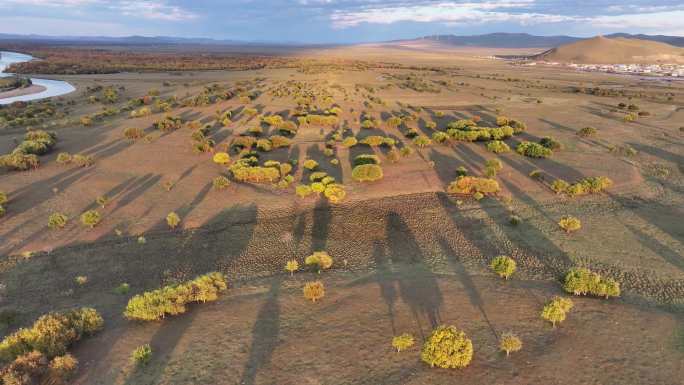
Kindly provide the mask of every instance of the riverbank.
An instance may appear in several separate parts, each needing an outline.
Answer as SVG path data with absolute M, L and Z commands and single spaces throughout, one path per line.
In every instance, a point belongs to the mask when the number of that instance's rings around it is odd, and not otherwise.
M 47 90 L 46 86 L 36 85 L 35 84 L 28 87 L 23 88 L 19 88 L 7 91 L 0 92 L 0 100 L 8 98 L 12 98 L 20 96 L 30 95 L 43 92 Z
M 75 87 L 66 82 L 57 80 L 30 78 L 32 85 L 28 87 L 15 89 L 8 91 L 0 92 L 0 105 L 10 104 L 19 101 L 29 101 L 65 95 L 75 91 Z M 10 64 L 25 62 L 33 60 L 32 56 L 12 52 L 2 51 L 0 58 L 0 77 L 5 77 L 11 75 L 3 72 Z

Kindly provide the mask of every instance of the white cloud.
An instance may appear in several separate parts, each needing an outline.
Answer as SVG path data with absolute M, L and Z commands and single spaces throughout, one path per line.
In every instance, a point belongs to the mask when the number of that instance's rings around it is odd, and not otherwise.
M 198 15 L 174 5 L 170 5 L 163 1 L 154 0 L 156 1 L 124 0 L 126 1 L 119 1 L 110 8 L 120 11 L 124 15 L 158 20 L 175 21 L 190 20 L 198 18 Z
M 412 6 L 382 7 L 375 7 L 352 11 L 335 11 L 331 16 L 334 27 L 339 28 L 353 27 L 363 23 L 380 24 L 389 24 L 403 21 L 426 22 L 441 22 L 453 25 L 459 23 L 470 24 L 513 21 L 524 25 L 533 24 L 549 23 L 574 20 L 574 17 L 570 16 L 524 12 L 515 13 L 509 12 L 510 9 L 527 7 L 533 4 L 533 0 L 492 1 L 479 3 L 460 3 L 446 2 L 434 4 L 423 4 Z

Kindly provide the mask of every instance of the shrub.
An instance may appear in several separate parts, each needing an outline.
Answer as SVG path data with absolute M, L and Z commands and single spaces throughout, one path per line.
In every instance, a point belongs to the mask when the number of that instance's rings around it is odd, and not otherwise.
M 230 180 L 224 176 L 218 176 L 213 179 L 212 184 L 214 189 L 218 190 L 222 190 L 227 188 L 230 184 Z
M 130 286 L 129 284 L 124 282 L 115 288 L 114 291 L 117 294 L 123 295 L 127 294 L 130 290 Z
M 171 131 L 182 127 L 182 119 L 179 117 L 167 116 L 162 119 L 154 123 L 154 127 L 159 130 L 165 132 Z
M 135 140 L 143 138 L 145 135 L 144 129 L 131 127 L 129 128 L 124 129 L 123 133 L 124 137 L 131 140 Z
M 355 137 L 351 136 L 350 137 L 346 137 L 342 142 L 342 145 L 347 148 L 355 146 L 358 142 L 358 141 Z
M 500 344 L 499 346 L 501 351 L 505 351 L 507 356 L 509 356 L 510 352 L 516 352 L 522 349 L 522 342 L 519 337 L 512 333 L 503 333 L 500 339 Z
M 94 162 L 93 156 L 89 155 L 76 154 L 72 156 L 72 162 L 78 166 L 79 167 L 87 167 L 91 166 Z
M 566 192 L 570 186 L 571 185 L 567 182 L 561 179 L 556 179 L 551 185 L 551 189 L 558 194 L 560 194 Z
M 310 265 L 316 267 L 319 274 L 321 270 L 326 270 L 330 268 L 333 264 L 333 260 L 331 256 L 327 252 L 323 251 L 316 251 L 311 255 L 306 257 L 305 262 L 306 265 Z
M 585 295 L 589 294 L 597 296 L 601 296 L 608 298 L 612 296 L 616 297 L 620 295 L 620 287 L 619 283 L 611 278 L 606 278 L 585 268 L 571 268 L 565 276 L 563 287 L 565 291 L 577 295 Z
M 376 181 L 382 179 L 383 175 L 383 170 L 379 165 L 375 164 L 363 164 L 357 166 L 353 168 L 352 173 L 352 178 L 356 181 L 360 182 L 371 181 Z
M 507 256 L 498 256 L 492 260 L 490 265 L 491 269 L 501 277 L 507 279 L 515 272 L 516 268 L 516 262 L 511 258 Z
M 299 265 L 297 261 L 295 260 L 290 260 L 286 263 L 285 270 L 291 273 L 292 276 L 293 274 L 293 273 L 299 269 Z
M 514 226 L 515 226 L 519 225 L 522 221 L 522 218 L 516 215 L 511 215 L 509 218 L 509 223 Z
M 432 144 L 432 141 L 427 136 L 423 135 L 419 135 L 413 139 L 413 143 L 420 148 L 423 148 Z
M 310 159 L 308 159 L 303 162 L 303 167 L 307 169 L 312 171 L 316 169 L 318 166 L 318 162 L 315 162 L 317 161 Z
M 517 146 L 516 151 L 521 155 L 536 158 L 546 158 L 552 155 L 552 151 L 545 147 L 540 144 L 527 141 L 523 141 Z
M 566 298 L 556 297 L 545 305 L 540 316 L 544 319 L 552 323 L 553 327 L 555 327 L 556 323 L 559 323 L 565 320 L 567 314 L 573 306 L 572 300 Z
M 213 301 L 217 299 L 219 293 L 227 289 L 227 285 L 223 274 L 218 272 L 213 272 L 199 276 L 192 280 L 179 284 L 166 286 L 159 289 L 134 296 L 129 301 L 124 312 L 124 316 L 128 319 L 133 320 L 142 320 L 146 321 L 159 320 L 167 315 L 175 315 L 185 313 L 187 303 Z
M 496 120 L 496 124 L 499 126 L 506 126 L 510 125 L 510 120 L 508 117 L 502 116 L 497 116 Z
M 145 344 L 136 348 L 132 353 L 131 359 L 135 364 L 140 365 L 145 365 L 151 360 L 152 356 L 152 350 L 149 344 Z
M 447 368 L 462 368 L 468 366 L 472 359 L 473 351 L 472 343 L 465 333 L 453 326 L 441 325 L 435 329 L 427 339 L 422 349 L 421 355 L 421 359 L 432 367 Z
M 166 216 L 166 221 L 168 225 L 171 229 L 175 229 L 180 223 L 181 222 L 181 218 L 175 212 L 171 212 Z
M 271 151 L 272 147 L 272 145 L 269 139 L 258 139 L 256 145 L 256 146 L 258 150 L 266 152 Z
M 562 148 L 562 144 L 554 139 L 550 137 L 544 137 L 540 139 L 540 144 L 545 147 L 552 150 L 559 150 Z
M 477 192 L 484 194 L 493 194 L 499 192 L 500 188 L 498 182 L 492 179 L 466 176 L 462 176 L 450 183 L 446 191 L 453 194 L 458 194 L 471 195 Z
M 576 196 L 588 194 L 593 193 L 599 193 L 612 186 L 613 182 L 610 178 L 603 176 L 597 177 L 590 177 L 582 179 L 567 187 L 565 192 L 571 196 Z
M 325 197 L 332 203 L 338 203 L 342 201 L 346 196 L 346 192 L 343 185 L 333 183 L 325 185 L 325 189 L 323 192 Z
M 377 155 L 371 154 L 360 154 L 354 158 L 354 166 L 357 166 L 367 164 L 380 164 L 380 160 Z
M 313 193 L 313 191 L 310 186 L 306 185 L 299 185 L 295 187 L 295 192 L 299 197 L 304 198 L 308 196 Z
M 88 277 L 86 276 L 78 276 L 76 277 L 75 278 L 75 282 L 80 286 L 81 286 L 85 285 L 88 281 Z
M 78 360 L 70 354 L 67 354 L 53 358 L 49 365 L 49 371 L 52 377 L 56 377 L 62 380 L 62 381 L 67 380 L 75 373 L 78 367 Z
M 381 145 L 386 144 L 386 138 L 382 136 L 376 135 L 373 135 L 366 137 L 359 141 L 359 143 L 367 145 L 372 147 L 376 147 Z
M 70 345 L 84 336 L 92 334 L 102 329 L 103 323 L 102 318 L 96 310 L 86 307 L 59 313 L 49 313 L 38 318 L 30 328 L 22 328 L 4 338 L 0 343 L 0 360 L 7 362 L 15 360 L 19 356 L 35 351 L 42 353 L 48 358 L 64 355 Z
M 248 159 L 240 159 L 240 161 L 234 163 L 229 169 L 237 181 L 244 182 L 262 183 L 266 182 L 269 183 L 274 183 L 281 177 L 279 169 L 272 167 L 248 166 L 252 162 Z
M 486 147 L 488 151 L 495 153 L 503 153 L 508 152 L 510 151 L 510 147 L 504 142 L 499 140 L 488 141 Z
M 18 357 L 12 362 L 0 371 L 0 378 L 5 385 L 28 385 L 39 384 L 46 371 L 48 363 L 47 360 L 43 354 L 37 351 L 32 351 Z
M 23 171 L 38 168 L 40 164 L 39 159 L 36 155 L 32 154 L 25 154 L 19 152 L 0 156 L 0 166 L 13 170 Z
M 565 231 L 567 233 L 575 232 L 581 228 L 581 222 L 578 218 L 571 216 L 563 216 L 558 223 L 559 227 Z
M 7 203 L 8 199 L 6 192 L 0 191 L 0 205 Z
M 432 139 L 433 141 L 438 143 L 442 143 L 446 142 L 449 138 L 449 135 L 443 132 L 439 131 L 432 134 Z
M 101 221 L 101 217 L 99 212 L 95 210 L 88 210 L 81 215 L 80 219 L 82 224 L 89 227 L 94 228 Z
M 0 204 L 0 217 L 4 216 L 6 212 L 6 209 L 2 206 Z
M 413 154 L 414 150 L 410 147 L 403 147 L 400 149 L 400 153 L 402 157 L 407 157 Z
M 275 149 L 276 148 L 285 147 L 289 147 L 292 143 L 290 139 L 284 136 L 278 135 L 272 135 L 269 139 L 272 147 Z
M 308 282 L 304 285 L 303 290 L 303 294 L 306 299 L 310 300 L 315 303 L 318 300 L 324 297 L 325 293 L 324 284 L 320 281 L 311 281 L 313 282 Z
M 405 333 L 398 336 L 393 337 L 392 342 L 392 346 L 399 352 L 408 349 L 414 345 L 414 338 L 410 333 Z
M 56 160 L 58 164 L 65 165 L 71 163 L 72 159 L 72 155 L 66 152 L 61 152 L 63 153 L 59 153 Z
M 490 159 L 486 161 L 485 166 L 485 172 L 488 177 L 494 177 L 501 169 L 502 171 L 503 166 L 502 162 L 498 159 Z
M 212 159 L 214 163 L 220 164 L 221 165 L 225 165 L 229 163 L 231 159 L 230 158 L 229 154 L 225 152 L 219 152 L 215 153 Z
M 577 132 L 577 135 L 581 137 L 589 137 L 593 136 L 597 134 L 597 129 L 593 127 L 588 126 L 581 129 Z

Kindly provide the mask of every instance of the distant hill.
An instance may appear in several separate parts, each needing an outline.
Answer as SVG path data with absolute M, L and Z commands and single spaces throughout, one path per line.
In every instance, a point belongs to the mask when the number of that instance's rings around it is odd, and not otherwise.
M 407 41 L 423 41 L 427 40 L 449 45 L 458 46 L 487 47 L 490 48 L 550 48 L 587 39 L 585 38 L 561 35 L 555 36 L 540 36 L 523 33 L 491 33 L 480 35 L 466 35 L 462 36 L 454 35 L 434 35 L 422 37 Z M 625 33 L 616 33 L 614 34 L 606 35 L 607 38 L 621 38 L 636 39 L 660 42 L 670 44 L 675 46 L 684 47 L 684 37 L 659 35 L 633 35 Z
M 621 37 L 611 38 L 597 36 L 597 37 L 563 45 L 530 58 L 555 62 L 594 64 L 618 64 L 641 63 L 684 63 L 684 48 L 678 47 L 668 44 L 655 41 L 636 39 L 629 39 Z
M 489 33 L 491 34 L 462 36 L 452 35 L 435 35 L 422 37 L 414 40 L 418 41 L 423 40 L 433 41 L 448 45 L 496 48 L 548 48 L 581 40 L 581 38 L 566 36 L 537 36 L 525 33 Z

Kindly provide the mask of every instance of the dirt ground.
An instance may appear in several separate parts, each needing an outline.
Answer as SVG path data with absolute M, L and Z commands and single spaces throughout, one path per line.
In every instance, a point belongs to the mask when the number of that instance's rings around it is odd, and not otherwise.
M 79 90 L 61 99 L 66 116 L 46 124 L 60 139 L 54 151 L 41 157 L 41 168 L 27 172 L 0 172 L 0 189 L 10 196 L 0 226 L 0 281 L 3 285 L 1 309 L 16 311 L 17 319 L 7 330 L 26 325 L 42 313 L 77 306 L 94 306 L 105 316 L 106 331 L 75 346 L 81 364 L 77 384 L 295 384 L 469 383 L 628 384 L 675 384 L 682 375 L 682 310 L 684 306 L 684 142 L 679 128 L 684 120 L 684 84 L 653 79 L 573 72 L 556 68 L 515 67 L 503 61 L 485 59 L 486 53 L 367 46 L 306 53 L 440 67 L 443 71 L 398 69 L 340 70 L 306 73 L 292 69 L 245 71 L 63 76 Z M 267 88 L 289 80 L 330 88 L 343 111 L 341 123 L 356 135 L 383 134 L 412 145 L 399 128 L 361 129 L 359 115 L 362 110 L 383 121 L 391 113 L 414 111 L 420 118 L 412 126 L 429 135 L 425 122 L 434 121 L 441 127 L 451 120 L 480 116 L 490 126 L 499 114 L 524 121 L 529 129 L 507 141 L 513 149 L 517 142 L 551 136 L 564 145 L 551 158 L 538 160 L 512 153 L 493 155 L 480 143 L 433 144 L 396 163 L 389 162 L 381 149 L 336 146 L 337 167 L 322 153 L 330 129 L 301 127 L 291 148 L 264 153 L 264 159 L 314 159 L 348 189 L 346 201 L 336 206 L 315 198 L 298 199 L 293 190 L 233 182 L 225 192 L 211 189 L 212 178 L 227 173 L 206 154 L 193 153 L 187 127 L 137 143 L 123 138 L 126 127 L 150 128 L 164 113 L 135 119 L 121 114 L 86 128 L 76 123 L 79 117 L 99 111 L 104 105 L 87 103 L 86 86 L 125 86 L 119 105 L 156 87 L 163 96 L 197 94 L 206 84 L 248 81 L 263 93 L 248 107 L 291 116 L 295 105 L 292 99 L 271 97 Z M 233 288 L 219 302 L 195 307 L 186 315 L 143 326 L 123 320 L 121 313 L 129 297 L 112 292 L 121 282 L 129 283 L 133 294 L 213 270 L 226 272 Z M 429 370 L 418 359 L 419 346 L 401 354 L 391 351 L 391 335 L 410 331 L 421 341 L 435 323 L 456 323 L 474 339 L 475 361 L 464 371 Z M 558 280 L 569 267 L 583 265 L 620 281 L 624 295 L 618 300 L 579 298 L 567 321 L 554 330 L 539 319 L 542 303 L 559 292 Z M 335 260 L 334 271 L 323 275 L 328 294 L 320 304 L 305 304 L 300 292 L 306 273 L 290 278 L 281 273 L 287 259 L 300 259 L 316 250 L 327 250 Z M 473 175 L 483 175 L 485 160 L 497 157 L 505 165 L 497 177 L 503 191 L 498 197 L 476 201 L 443 193 L 461 165 Z M 209 131 L 219 147 L 258 122 L 242 113 L 245 106 L 235 98 L 215 105 L 173 110 L 184 119 L 212 123 L 215 111 L 235 111 L 230 125 Z M 608 176 L 616 183 L 604 194 L 571 198 L 554 194 L 547 184 L 557 177 L 572 182 L 586 176 Z M 384 179 L 371 183 L 355 183 L 351 177 L 353 156 L 376 152 L 383 160 Z M 501 254 L 515 258 L 520 269 L 511 283 L 495 279 L 486 267 L 491 259 Z M 392 76 L 410 74 L 450 84 L 436 93 L 400 88 Z M 511 329 L 523 338 L 524 350 L 507 359 L 496 351 L 496 336 Z M 134 371 L 128 359 L 133 347 L 150 342 L 156 354 L 148 367 Z M 55 157 L 62 151 L 94 155 L 95 164 L 85 169 L 58 165 Z M 0 153 L 10 152 L 24 133 L 25 127 L 0 129 Z M 651 115 L 627 124 L 617 103 L 636 103 Z M 79 214 L 95 207 L 103 214 L 103 222 L 91 230 L 78 223 Z M 564 214 L 581 218 L 582 230 L 569 236 L 556 225 Z M 72 218 L 64 230 L 48 231 L 46 218 L 57 210 Z M 572 87 L 610 89 L 638 93 L 630 97 L 589 95 Z M 173 210 L 182 217 L 181 229 L 169 230 L 164 218 Z M 586 125 L 598 128 L 598 136 L 583 139 L 575 133 Z M 368 86 L 386 105 L 368 103 Z M 94 199 L 105 194 L 111 201 L 100 209 Z M 294 170 L 295 181 L 307 178 L 301 165 Z M 508 224 L 512 213 L 523 219 L 518 227 Z M 528 175 L 538 169 L 546 180 L 537 182 Z M 87 285 L 75 285 L 75 276 L 88 276 Z M 406 105 L 423 107 L 417 113 Z

